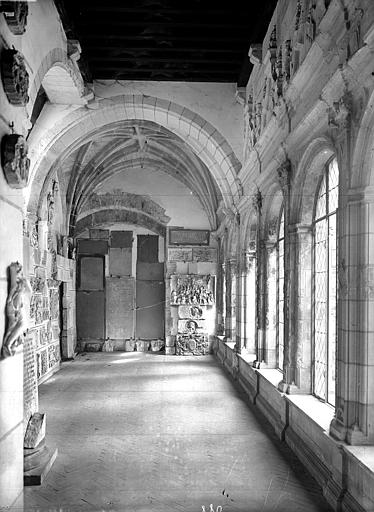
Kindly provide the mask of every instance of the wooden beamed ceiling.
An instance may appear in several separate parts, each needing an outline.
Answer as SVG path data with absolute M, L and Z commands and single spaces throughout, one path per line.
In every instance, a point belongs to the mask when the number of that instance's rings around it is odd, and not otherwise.
M 224 3 L 210 0 L 109 0 L 56 0 L 68 37 L 79 39 L 82 49 L 82 66 L 87 78 L 94 79 L 190 81 L 203 82 L 231 82 L 242 86 L 246 84 L 251 69 L 248 57 L 248 50 L 251 43 L 262 42 L 275 7 L 277 0 L 235 0 Z

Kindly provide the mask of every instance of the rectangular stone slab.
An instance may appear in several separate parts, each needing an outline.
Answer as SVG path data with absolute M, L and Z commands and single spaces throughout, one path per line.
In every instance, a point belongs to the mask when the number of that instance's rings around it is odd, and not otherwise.
M 110 276 L 132 276 L 132 248 L 111 248 L 109 251 L 109 270 Z
M 128 278 L 122 277 L 116 278 L 112 277 L 106 279 L 106 336 L 113 340 L 120 340 L 132 338 L 134 333 L 134 279 L 129 277 Z

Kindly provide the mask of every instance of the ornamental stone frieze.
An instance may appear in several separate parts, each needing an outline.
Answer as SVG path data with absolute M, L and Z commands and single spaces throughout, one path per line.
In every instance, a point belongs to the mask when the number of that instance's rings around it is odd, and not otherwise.
M 1 145 L 1 163 L 6 180 L 8 184 L 11 188 L 22 188 L 26 187 L 28 182 L 30 161 L 27 155 L 28 153 L 28 149 L 26 141 L 23 136 L 16 134 L 7 134 L 2 138 Z
M 6 1 L 2 0 L 0 6 L 0 10 L 3 14 L 7 24 L 11 32 L 15 35 L 22 35 L 26 30 L 27 21 L 28 13 L 28 3 L 25 1 Z
M 23 55 L 13 48 L 14 49 L 4 49 L 1 55 L 1 72 L 3 87 L 9 102 L 15 106 L 25 106 L 29 100 L 28 92 L 29 84 L 29 75 L 26 69 Z

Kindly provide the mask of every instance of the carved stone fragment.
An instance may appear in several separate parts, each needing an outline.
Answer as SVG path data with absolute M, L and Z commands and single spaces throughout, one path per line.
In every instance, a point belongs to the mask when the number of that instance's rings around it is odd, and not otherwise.
M 29 84 L 29 76 L 25 64 L 23 55 L 15 49 L 4 49 L 1 55 L 1 72 L 4 90 L 10 103 L 15 106 L 25 106 L 29 100 L 28 92 Z
M 25 300 L 30 298 L 32 291 L 30 284 L 27 279 L 23 276 L 22 267 L 18 262 L 14 262 L 9 266 L 10 288 L 6 303 L 7 326 L 3 340 L 2 353 L 2 357 L 7 357 L 15 354 L 16 347 L 22 343 L 22 336 L 27 328 L 27 322 L 24 310 L 24 304 Z
M 14 35 L 22 35 L 26 30 L 27 21 L 28 13 L 28 3 L 25 1 L 8 1 L 6 0 L 1 2 L 0 8 L 0 12 L 4 14 L 5 19 L 9 28 Z
M 15 188 L 23 188 L 27 186 L 29 171 L 30 161 L 27 155 L 28 150 L 26 141 L 23 136 L 16 134 L 8 134 L 3 137 L 1 145 L 1 162 L 5 177 L 10 187 Z
M 27 426 L 26 432 L 24 438 L 24 448 L 32 449 L 37 447 L 45 437 L 46 418 L 44 413 L 34 413 L 30 419 Z

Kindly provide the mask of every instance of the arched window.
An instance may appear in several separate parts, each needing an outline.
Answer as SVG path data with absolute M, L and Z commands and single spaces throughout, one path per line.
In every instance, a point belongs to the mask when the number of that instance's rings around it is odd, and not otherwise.
M 282 212 L 280 218 L 277 235 L 277 308 L 277 323 L 276 321 L 277 329 L 277 365 L 279 369 L 283 371 L 284 341 L 284 210 L 282 207 Z
M 314 244 L 313 258 L 314 262 L 313 327 L 314 342 L 313 347 L 313 390 L 315 395 L 333 405 L 335 404 L 336 349 L 337 272 L 337 220 L 339 173 L 337 162 L 335 158 L 326 165 L 318 190 L 315 207 L 313 224 Z

